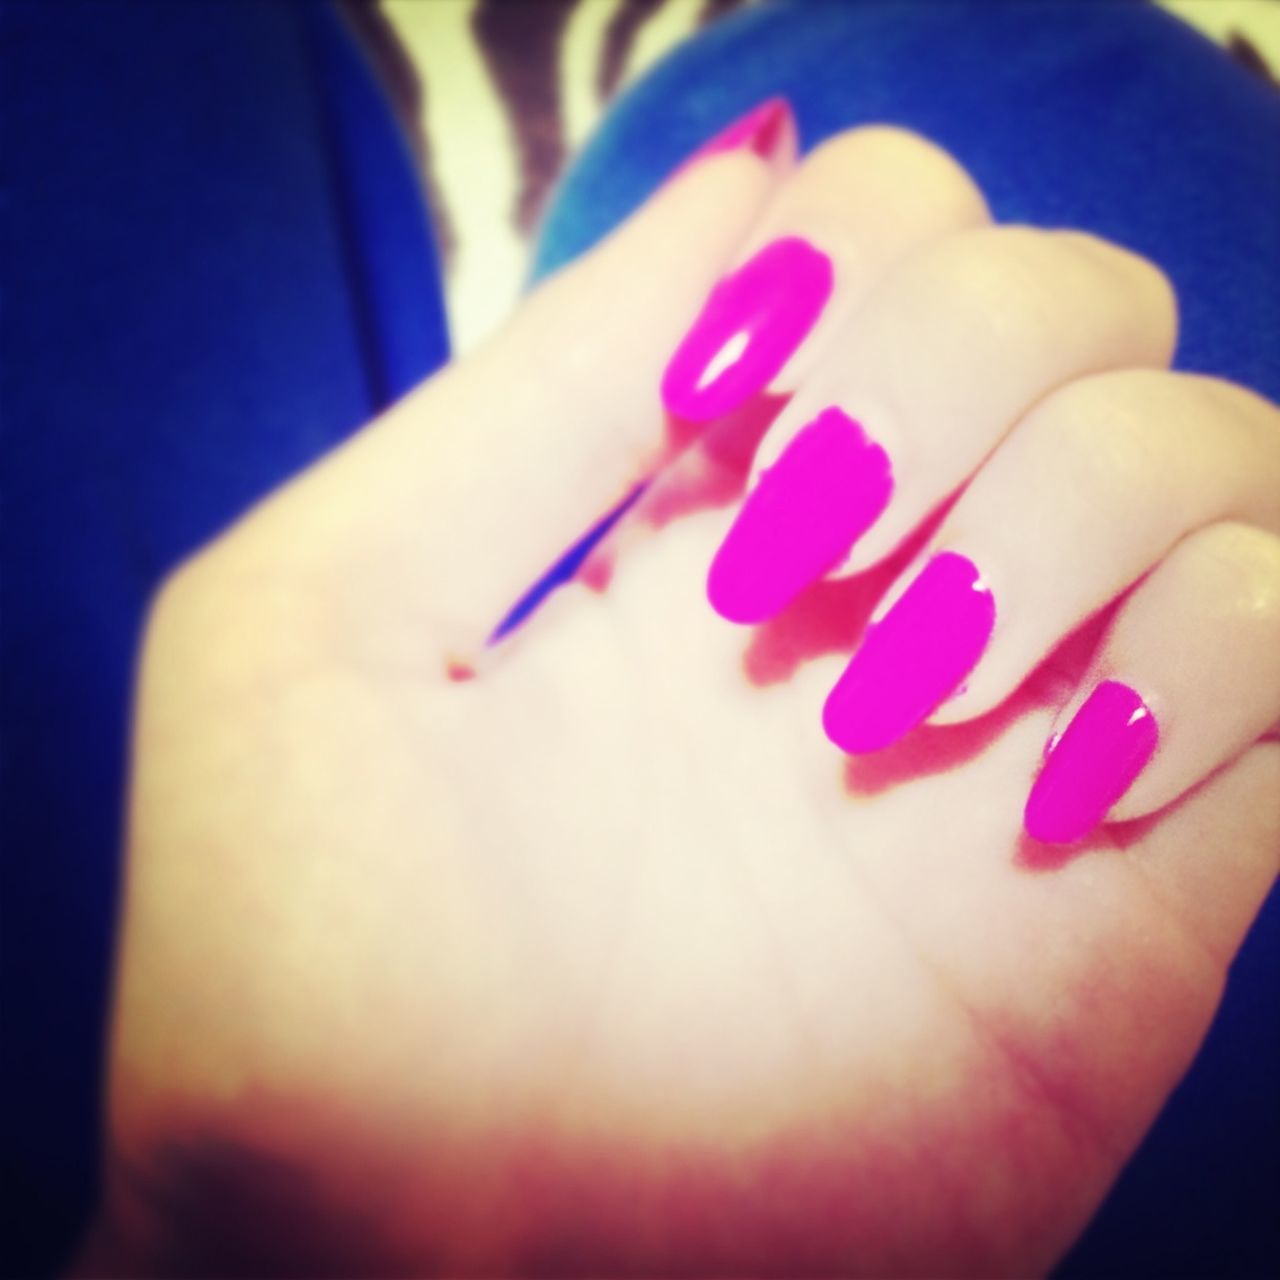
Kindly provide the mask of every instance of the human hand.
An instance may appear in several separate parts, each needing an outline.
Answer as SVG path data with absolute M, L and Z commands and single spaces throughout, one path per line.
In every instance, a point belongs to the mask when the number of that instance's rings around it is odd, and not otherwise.
M 1079 235 L 990 227 L 982 197 L 949 157 L 915 137 L 883 128 L 839 136 L 783 176 L 740 153 L 700 162 L 597 250 L 542 288 L 491 346 L 446 371 L 257 510 L 178 573 L 156 604 L 141 672 L 125 925 L 113 1050 L 108 1198 L 93 1268 L 225 1274 L 988 1274 L 1044 1271 L 1080 1231 L 1196 1050 L 1234 951 L 1276 873 L 1278 749 L 1257 739 L 1279 715 L 1280 424 L 1272 407 L 1237 387 L 1165 372 L 1176 329 L 1172 295 L 1157 270 L 1115 247 Z M 1134 688 L 1159 726 L 1159 749 L 1113 805 L 1121 773 L 1069 777 L 1051 820 L 1118 819 L 1063 849 L 1025 835 L 1022 811 L 1045 745 L 1103 678 Z M 892 601 L 923 566 L 922 547 L 969 559 L 995 603 L 991 637 L 976 614 L 973 651 L 894 668 L 912 633 L 828 705 L 873 608 Z M 681 341 L 718 275 L 787 237 L 803 239 L 778 289 L 763 282 L 758 337 L 715 377 L 700 374 L 741 320 Z M 500 646 L 483 642 L 520 592 L 637 481 L 659 477 L 577 581 Z M 837 406 L 818 450 L 770 472 L 770 493 L 803 470 L 801 497 L 752 498 L 723 552 L 757 440 L 756 477 L 820 411 Z M 930 513 L 963 486 L 957 502 L 929 532 Z M 962 635 L 951 614 L 929 634 Z

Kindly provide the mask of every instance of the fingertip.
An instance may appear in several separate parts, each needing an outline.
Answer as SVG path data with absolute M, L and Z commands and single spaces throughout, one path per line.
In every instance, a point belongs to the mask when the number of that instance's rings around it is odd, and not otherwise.
M 1045 763 L 1030 792 L 1024 811 L 1024 828 L 1035 839 L 1046 844 L 1068 844 L 1083 839 L 1114 813 L 1116 805 L 1151 759 L 1159 743 L 1159 727 L 1153 713 L 1136 689 L 1119 680 L 1104 680 L 1095 687 L 1047 752 Z

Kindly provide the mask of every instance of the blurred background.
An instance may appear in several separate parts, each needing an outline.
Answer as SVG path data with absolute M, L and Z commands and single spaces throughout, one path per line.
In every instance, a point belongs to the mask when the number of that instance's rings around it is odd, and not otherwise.
M 2 837 L 0 1037 L 4 1074 L 0 1272 L 14 1277 L 57 1274 L 73 1251 L 96 1195 L 105 1024 L 119 880 L 130 671 L 144 604 L 158 577 L 250 503 L 501 322 L 536 268 L 549 269 L 606 230 L 669 167 L 743 107 L 779 89 L 793 93 L 806 143 L 838 125 L 831 98 L 790 85 L 751 41 L 772 10 L 805 6 L 764 0 L 22 0 L 1 5 L 4 200 L 0 492 L 0 833 Z M 997 90 L 947 137 L 945 104 L 933 131 L 978 174 L 1000 216 L 1081 223 L 1133 243 L 1136 232 L 1106 205 L 1020 199 L 992 159 L 1009 113 L 998 92 L 1033 96 L 1048 81 L 1097 97 L 1097 72 L 1079 49 L 1108 39 L 1107 86 L 1132 91 L 1091 145 L 1149 157 L 1195 156 L 1227 217 L 1208 210 L 1186 270 L 1193 285 L 1184 358 L 1277 394 L 1274 328 L 1223 336 L 1195 309 L 1222 263 L 1280 224 L 1275 184 L 1280 8 L 1273 0 L 1160 0 L 1167 21 L 1153 25 L 1140 2 L 1002 1 L 999 29 L 968 0 L 847 0 L 848 60 L 878 67 L 867 109 L 929 131 L 928 84 L 860 41 L 908 31 L 911 57 L 987 58 Z M 1203 1056 L 1061 1275 L 1280 1275 L 1280 1033 L 1275 1009 L 1280 947 L 1274 894 Z M 729 87 L 716 99 L 676 90 L 715 58 Z M 1077 154 L 1069 169 L 1088 190 L 1089 163 Z M 1043 145 L 1070 147 L 1069 122 Z M 644 164 L 616 164 L 618 141 Z M 1047 30 L 1051 51 L 1025 52 Z M 881 110 L 900 86 L 901 112 Z
M 530 237 L 561 173 L 593 132 L 609 103 L 699 29 L 755 4 L 759 0 L 382 0 L 372 9 L 381 16 L 405 63 L 407 123 L 429 178 L 433 215 L 445 256 L 447 304 L 455 350 L 467 351 L 508 313 L 528 273 Z M 1280 73 L 1280 7 L 1271 0 L 1158 0 L 1161 7 L 1220 44 L 1243 65 L 1272 78 Z M 930 0 L 895 0 L 904 7 L 927 8 Z

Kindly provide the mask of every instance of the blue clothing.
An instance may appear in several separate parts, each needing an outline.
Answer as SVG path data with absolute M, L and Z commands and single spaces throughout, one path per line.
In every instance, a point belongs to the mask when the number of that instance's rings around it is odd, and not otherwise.
M 2 1263 L 15 1274 L 49 1273 L 62 1263 L 95 1192 L 103 1022 L 116 895 L 130 669 L 145 599 L 160 575 L 259 496 L 336 443 L 447 357 L 440 279 L 420 187 L 393 118 L 363 57 L 328 6 L 295 4 L 64 3 L 6 6 L 4 270 L 2 655 L 3 997 L 8 1231 Z M 793 101 L 806 144 L 860 121 L 887 121 L 918 129 L 948 148 L 974 173 L 1000 219 L 1084 227 L 1145 253 L 1171 274 L 1184 307 L 1178 366 L 1223 374 L 1280 399 L 1280 166 L 1280 97 L 1195 33 L 1148 5 L 1011 0 L 839 4 L 791 1 L 744 11 L 685 44 L 619 101 L 562 185 L 536 251 L 535 275 L 571 259 L 628 213 L 699 142 L 755 102 L 780 91 Z M 1273 1003 L 1280 963 L 1280 896 L 1273 894 L 1243 952 L 1206 1048 L 1061 1274 L 1258 1275 L 1280 1271 L 1280 1232 L 1271 1201 L 1280 1179 L 1280 1026 Z
M 3 514 L 0 811 L 3 815 L 2 1042 L 6 1101 L 0 1274 L 41 1275 L 61 1265 L 95 1193 L 105 1006 L 117 893 L 131 667 L 145 601 L 160 576 L 252 502 L 347 435 L 447 358 L 440 278 L 416 170 L 363 55 L 328 6 L 264 3 L 37 3 L 3 8 L 4 169 Z

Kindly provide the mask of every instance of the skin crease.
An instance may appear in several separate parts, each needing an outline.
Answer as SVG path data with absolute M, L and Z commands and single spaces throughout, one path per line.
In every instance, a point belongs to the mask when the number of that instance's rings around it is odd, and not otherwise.
M 757 180 L 745 161 L 715 160 L 716 172 L 678 182 L 648 224 L 532 301 L 537 319 L 436 381 L 252 515 L 180 572 L 156 602 L 141 668 L 124 931 L 113 1033 L 107 1202 L 78 1269 L 85 1274 L 507 1274 L 1022 1275 L 1045 1272 L 1077 1236 L 1194 1054 L 1218 1000 L 1227 964 L 1276 873 L 1280 747 L 1251 746 L 1157 818 L 1106 830 L 1064 856 L 1022 838 L 1021 807 L 1052 725 L 1092 652 L 1067 645 L 991 717 L 919 732 L 877 756 L 845 758 L 819 732 L 821 706 L 874 602 L 912 551 L 875 577 L 816 587 L 760 630 L 730 626 L 705 603 L 706 570 L 729 525 L 763 423 L 744 418 L 675 465 L 628 540 L 604 591 L 577 584 L 556 593 L 531 624 L 481 661 L 473 644 L 533 574 L 568 540 L 557 527 L 491 560 L 486 530 L 559 509 L 566 406 L 533 398 L 513 436 L 511 387 L 547 385 L 545 334 L 583 331 L 583 298 L 661 277 L 645 241 L 731 262 L 736 233 L 713 230 L 728 187 Z M 652 323 L 607 327 L 576 354 L 571 404 L 628 404 L 627 378 L 651 387 L 719 265 L 714 259 L 671 299 L 648 295 Z M 616 476 L 647 454 L 637 427 Z

